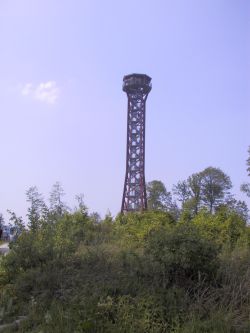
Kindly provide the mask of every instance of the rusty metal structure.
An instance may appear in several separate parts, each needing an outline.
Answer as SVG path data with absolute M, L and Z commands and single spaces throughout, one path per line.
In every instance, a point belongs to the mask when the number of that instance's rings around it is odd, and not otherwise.
M 128 100 L 127 121 L 127 141 L 126 164 L 126 170 L 124 187 L 121 211 L 123 213 L 131 211 L 142 211 L 147 209 L 146 185 L 145 182 L 145 121 L 146 101 L 149 93 L 152 87 L 150 77 L 144 74 L 132 74 L 124 76 L 123 81 L 123 91 L 127 93 Z

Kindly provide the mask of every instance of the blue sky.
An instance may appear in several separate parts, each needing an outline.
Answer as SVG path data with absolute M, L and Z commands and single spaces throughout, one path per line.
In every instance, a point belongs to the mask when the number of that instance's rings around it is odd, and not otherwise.
M 249 134 L 250 116 L 250 2 L 246 0 L 143 0 L 98 0 L 0 0 L 0 104 L 1 120 L 0 143 L 1 162 L 0 185 L 0 210 L 7 218 L 6 209 L 12 209 L 20 215 L 26 215 L 25 191 L 31 186 L 36 185 L 46 198 L 56 180 L 61 182 L 67 194 L 65 200 L 73 206 L 75 194 L 84 193 L 87 206 L 92 210 L 105 214 L 109 208 L 114 215 L 120 210 L 125 172 L 126 132 L 126 95 L 121 91 L 123 75 L 136 72 L 151 75 L 153 88 L 147 102 L 146 147 L 146 181 L 158 179 L 163 181 L 169 190 L 178 181 L 209 166 L 219 167 L 230 176 L 234 185 L 233 191 L 239 199 L 247 199 L 239 190 L 240 183 L 248 180 L 246 169 L 247 148 L 250 144 Z

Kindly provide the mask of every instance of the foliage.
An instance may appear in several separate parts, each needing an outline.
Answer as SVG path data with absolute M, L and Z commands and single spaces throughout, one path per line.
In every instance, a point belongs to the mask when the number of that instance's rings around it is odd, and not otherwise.
M 211 212 L 222 203 L 226 195 L 228 190 L 231 189 L 232 185 L 230 178 L 223 171 L 218 168 L 209 167 L 201 172 L 201 184 L 202 190 L 201 199 L 203 203 Z
M 25 229 L 25 224 L 22 218 L 23 217 L 18 217 L 15 213 L 15 212 L 8 210 L 8 212 L 10 215 L 10 221 L 12 224 L 17 233 L 17 234 L 21 234 Z
M 172 197 L 170 192 L 168 192 L 163 182 L 156 180 L 154 180 L 148 183 L 147 184 L 147 190 L 148 204 L 148 208 L 151 210 L 167 210 L 171 209 L 172 201 Z
M 250 183 L 246 183 L 246 182 L 242 184 L 240 188 L 242 192 L 244 192 L 249 198 L 250 196 Z M 249 156 L 246 162 L 247 162 L 246 165 L 247 163 L 247 168 L 248 176 L 250 176 L 250 145 L 248 149 Z
M 63 213 L 67 211 L 67 207 L 65 203 L 64 201 L 63 203 L 63 197 L 65 194 L 60 182 L 57 182 L 53 185 L 49 200 L 50 204 L 50 211 L 56 216 L 62 216 Z
M 192 174 L 186 181 L 181 181 L 176 184 L 173 188 L 173 192 L 177 198 L 177 200 L 182 203 L 183 213 L 187 214 L 191 217 L 198 214 L 199 210 L 205 207 L 212 213 L 221 205 L 227 202 L 228 197 L 230 193 L 228 191 L 231 189 L 232 185 L 230 178 L 223 171 L 218 168 L 208 167 L 202 171 L 197 173 Z
M 11 322 L 19 316 L 28 316 L 20 325 L 18 332 L 34 333 L 43 332 L 50 333 L 79 332 L 168 333 L 205 332 L 218 333 L 222 332 L 245 333 L 249 332 L 250 286 L 250 229 L 240 215 L 226 206 L 221 206 L 213 215 L 206 209 L 201 209 L 194 218 L 176 220 L 171 213 L 162 211 L 152 211 L 119 215 L 115 219 L 109 214 L 101 221 L 88 214 L 83 203 L 74 213 L 65 212 L 60 215 L 49 214 L 36 216 L 37 222 L 36 227 L 22 232 L 7 256 L 1 258 L 0 283 L 0 314 L 3 323 Z M 11 216 L 20 222 L 16 216 Z
M 247 170 L 249 177 L 250 175 L 250 145 L 248 148 L 248 152 L 249 156 L 246 162 L 247 162 Z
M 4 224 L 4 218 L 2 214 L 0 212 L 0 229 Z
M 152 211 L 163 211 L 171 213 L 174 217 L 174 218 L 178 218 L 179 214 L 179 209 L 175 201 L 173 201 L 171 192 L 168 192 L 163 182 L 156 180 L 154 180 L 148 183 L 147 182 L 146 190 L 147 188 L 148 209 Z
M 180 181 L 175 185 L 173 187 L 173 194 L 176 195 L 177 199 L 177 200 L 181 202 L 182 206 L 183 207 L 186 202 L 190 199 L 191 194 L 191 190 L 187 181 Z
M 250 196 L 250 183 L 243 183 L 240 188 L 242 192 L 244 192 L 249 198 Z
M 38 191 L 37 187 L 34 186 L 29 188 L 27 192 L 26 191 L 27 200 L 30 204 L 30 207 L 28 208 L 28 212 L 27 216 L 29 221 L 28 224 L 29 228 L 33 231 L 39 228 L 39 222 L 42 216 L 47 210 L 47 208 L 45 204 L 41 194 Z

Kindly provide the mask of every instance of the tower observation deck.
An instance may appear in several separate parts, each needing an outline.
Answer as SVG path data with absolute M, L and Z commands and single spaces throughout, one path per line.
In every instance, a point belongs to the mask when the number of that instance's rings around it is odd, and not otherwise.
M 123 91 L 127 93 L 128 100 L 127 121 L 127 141 L 126 164 L 126 168 L 125 179 L 122 202 L 121 211 L 123 213 L 131 211 L 142 211 L 147 209 L 146 185 L 145 182 L 145 120 L 146 102 L 148 95 L 152 88 L 150 77 L 144 74 L 133 74 L 124 76 L 123 81 Z

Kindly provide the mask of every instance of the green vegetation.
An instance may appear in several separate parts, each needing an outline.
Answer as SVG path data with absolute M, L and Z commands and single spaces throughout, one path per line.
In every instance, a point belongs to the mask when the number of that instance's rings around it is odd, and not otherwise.
M 241 216 L 223 207 L 213 214 L 204 209 L 188 222 L 183 219 L 177 222 L 170 213 L 160 211 L 120 215 L 113 221 L 109 215 L 98 224 L 82 207 L 73 213 L 48 214 L 33 221 L 33 228 L 22 233 L 16 242 L 12 244 L 12 251 L 1 260 L 1 296 L 0 313 L 4 323 L 10 322 L 19 316 L 27 316 L 26 320 L 21 323 L 18 332 L 163 332 L 186 332 L 190 333 L 213 332 L 249 332 L 250 328 L 249 314 L 250 306 L 250 230 Z
M 174 201 L 172 195 L 161 181 L 153 181 L 148 184 L 149 211 L 142 213 L 131 213 L 124 215 L 118 215 L 114 220 L 109 213 L 102 221 L 97 213 L 89 214 L 84 204 L 82 195 L 77 196 L 78 206 L 72 213 L 62 199 L 64 193 L 59 183 L 55 184 L 51 193 L 48 208 L 35 186 L 26 192 L 30 206 L 28 210 L 28 230 L 21 218 L 10 212 L 12 224 L 19 235 L 16 241 L 10 244 L 11 250 L 8 255 L 0 257 L 0 325 L 12 324 L 17 318 L 22 318 L 18 326 L 5 326 L 4 332 L 47 333 L 85 333 L 165 333 L 250 333 L 250 228 L 247 224 L 248 211 L 245 203 L 235 200 L 229 192 L 231 181 L 220 169 L 210 167 L 199 173 L 194 174 L 174 187 L 173 193 L 181 203 L 180 209 Z
M 243 183 L 241 186 L 241 191 L 245 193 L 246 193 L 247 196 L 250 197 L 250 183 Z M 248 150 L 249 156 L 246 162 L 247 162 L 247 168 L 248 176 L 250 176 L 250 145 Z

